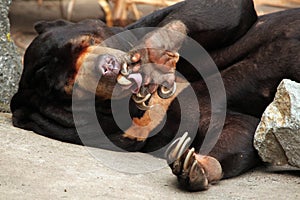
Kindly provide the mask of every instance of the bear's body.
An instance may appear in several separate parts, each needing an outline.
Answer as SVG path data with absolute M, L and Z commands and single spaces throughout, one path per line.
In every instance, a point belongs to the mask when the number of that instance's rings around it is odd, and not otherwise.
M 223 179 L 238 175 L 255 166 L 260 161 L 253 147 L 253 136 L 260 117 L 268 104 L 272 101 L 278 84 L 284 77 L 300 82 L 300 42 L 300 9 L 291 10 L 264 16 L 257 19 L 252 0 L 230 0 L 206 1 L 188 0 L 156 12 L 125 28 L 108 28 L 102 22 L 95 20 L 89 20 L 74 24 L 62 21 L 40 23 L 36 28 L 39 35 L 32 43 L 26 51 L 24 62 L 24 69 L 18 91 L 14 96 L 11 103 L 14 125 L 21 128 L 32 130 L 42 135 L 64 141 L 81 144 L 81 140 L 77 133 L 72 112 L 72 93 L 74 74 L 78 73 L 78 60 L 90 46 L 98 45 L 106 39 L 121 31 L 144 27 L 163 26 L 174 20 L 181 20 L 187 27 L 187 34 L 202 45 L 207 50 L 219 69 L 224 83 L 227 102 L 223 102 L 223 97 L 214 96 L 221 106 L 214 114 L 216 119 L 226 112 L 225 124 L 216 145 L 206 155 L 215 158 L 222 167 Z M 177 132 L 181 119 L 180 105 L 176 99 L 169 103 L 166 122 L 158 134 L 145 140 L 125 137 L 120 127 L 116 124 L 110 107 L 111 101 L 107 99 L 96 98 L 96 108 L 98 120 L 106 136 L 117 145 L 127 150 L 133 151 L 152 152 L 165 146 L 173 139 Z M 177 64 L 177 70 L 188 79 L 197 96 L 200 110 L 199 128 L 193 142 L 190 146 L 200 149 L 209 127 L 212 114 L 210 96 L 207 86 L 199 73 L 181 58 Z M 181 183 L 191 190 L 206 189 L 207 183 L 200 184 L 199 180 L 193 181 L 190 177 L 197 166 L 190 166 L 188 175 L 184 175 L 181 167 L 178 173 L 175 165 L 171 162 L 171 167 Z M 114 40 L 108 44 L 110 48 L 128 51 L 132 47 L 126 41 Z M 130 100 L 129 105 L 130 114 L 134 118 L 142 118 L 145 112 L 140 110 Z M 190 99 L 186 96 L 187 90 L 183 88 L 177 98 L 185 99 L 185 103 L 193 105 Z M 83 114 L 83 128 L 88 124 L 89 112 Z M 119 106 L 119 113 L 125 113 L 127 108 Z M 122 126 L 130 127 L 132 122 L 126 120 Z M 218 74 L 211 74 L 206 80 L 213 80 Z M 186 121 L 186 130 L 192 133 L 191 126 Z M 119 105 L 126 100 L 119 99 L 114 101 Z M 207 172 L 204 162 L 200 161 L 203 170 Z M 194 107 L 188 106 L 186 112 L 193 111 Z M 179 160 L 184 160 L 189 153 L 185 153 Z M 103 147 L 95 142 L 90 145 L 98 147 Z M 136 42 L 140 36 L 136 36 L 131 39 Z M 87 109 L 83 103 L 78 109 Z M 194 116 L 190 116 L 191 123 L 195 121 Z M 110 83 L 106 81 L 102 83 L 108 87 Z M 223 125 L 215 123 L 216 129 Z M 170 44 L 174 41 L 162 41 Z M 198 64 L 202 61 L 195 59 Z

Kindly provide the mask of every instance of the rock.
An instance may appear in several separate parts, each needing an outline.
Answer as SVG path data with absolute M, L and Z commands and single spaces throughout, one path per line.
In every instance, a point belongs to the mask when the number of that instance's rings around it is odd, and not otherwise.
M 12 0 L 0 0 L 0 58 L 0 112 L 9 112 L 9 103 L 12 96 L 16 91 L 21 73 L 22 69 L 21 64 L 21 56 L 17 52 L 17 50 L 13 42 L 10 37 L 10 26 L 8 18 L 8 14 L 9 6 Z
M 262 117 L 255 134 L 254 141 L 254 145 L 263 161 L 279 166 L 288 164 L 288 165 L 300 168 L 300 84 L 286 79 L 279 84 L 274 100 L 267 108 Z

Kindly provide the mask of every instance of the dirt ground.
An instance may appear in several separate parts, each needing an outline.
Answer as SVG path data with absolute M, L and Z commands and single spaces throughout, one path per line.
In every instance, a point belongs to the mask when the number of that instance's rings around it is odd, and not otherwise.
M 115 155 L 111 152 L 103 150 L 97 150 L 107 161 L 97 159 L 88 148 L 81 146 L 64 143 L 40 136 L 32 132 L 12 127 L 11 122 L 11 115 L 0 113 L 0 131 L 1 135 L 0 146 L 0 199 L 168 199 L 275 199 L 300 199 L 300 170 L 288 169 L 273 169 L 262 167 L 253 170 L 237 178 L 222 181 L 205 192 L 188 193 L 178 188 L 176 179 L 166 165 L 164 160 L 141 154 L 135 154 L 137 158 L 141 158 L 144 163 L 151 163 L 150 166 L 160 166 L 157 170 L 146 173 L 133 174 L 121 172 L 107 165 L 108 160 L 117 159 L 112 162 L 121 163 L 122 154 Z M 21 56 L 34 37 L 33 23 L 40 20 L 50 20 L 62 17 L 58 1 L 44 1 L 43 6 L 38 6 L 36 1 L 26 1 L 14 0 L 11 6 L 10 16 L 12 37 L 19 47 Z M 96 1 L 77 0 L 72 19 L 76 21 L 85 18 L 100 18 L 104 15 L 99 8 Z M 258 5 L 257 10 L 261 14 L 284 9 Z M 138 168 L 143 162 L 134 161 Z

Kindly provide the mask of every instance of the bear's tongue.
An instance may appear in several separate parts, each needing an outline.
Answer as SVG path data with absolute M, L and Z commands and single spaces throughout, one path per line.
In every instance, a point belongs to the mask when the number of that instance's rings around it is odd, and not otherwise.
M 139 73 L 132 73 L 134 74 L 130 74 L 128 77 L 129 81 L 130 80 L 132 79 L 135 83 L 132 88 L 132 93 L 137 94 L 139 91 L 141 87 L 143 79 L 142 80 L 142 75 Z
M 131 88 L 132 93 L 137 94 L 139 91 L 141 87 L 143 79 L 142 80 L 142 75 L 139 73 L 132 73 L 134 74 L 130 74 L 126 77 L 124 76 L 120 78 L 126 79 L 128 80 L 128 84 L 124 85 L 123 85 L 119 83 L 121 85 L 122 89 L 127 90 Z M 130 82 L 132 83 L 129 83 Z

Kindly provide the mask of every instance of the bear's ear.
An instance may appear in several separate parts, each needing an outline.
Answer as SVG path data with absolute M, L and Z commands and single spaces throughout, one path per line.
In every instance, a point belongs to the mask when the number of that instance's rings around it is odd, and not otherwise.
M 40 21 L 34 24 L 34 28 L 38 34 L 41 34 L 48 31 L 48 30 L 53 28 L 56 27 L 65 26 L 69 24 L 70 24 L 72 23 L 64 20 L 57 20 L 55 21 Z

